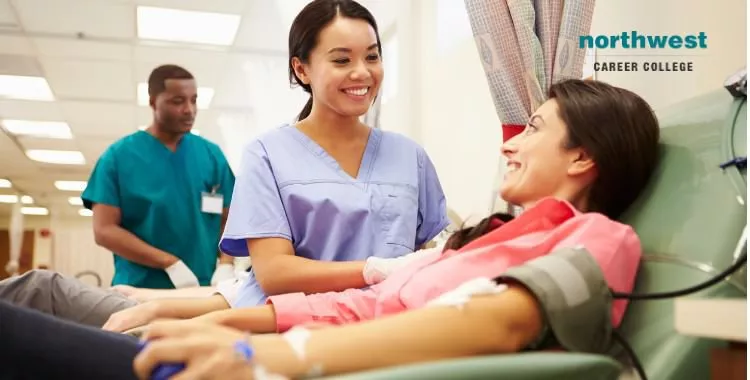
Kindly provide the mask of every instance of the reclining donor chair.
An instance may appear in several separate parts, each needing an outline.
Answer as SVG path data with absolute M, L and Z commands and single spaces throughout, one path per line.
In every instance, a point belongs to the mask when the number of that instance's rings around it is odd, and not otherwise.
M 735 158 L 747 156 L 746 103 L 745 90 L 731 92 L 721 89 L 656 112 L 662 128 L 661 161 L 648 187 L 621 220 L 632 226 L 640 237 L 644 252 L 634 292 L 638 294 L 663 292 L 684 289 L 711 279 L 733 264 L 739 255 L 746 252 L 746 240 L 742 239 L 746 225 L 746 173 L 742 163 L 736 165 Z M 335 377 L 342 380 L 443 379 L 503 379 L 507 380 L 572 379 L 599 379 L 638 378 L 629 373 L 628 365 L 608 355 L 539 351 L 514 354 L 475 357 L 388 368 Z M 687 336 L 676 333 L 674 319 L 675 299 L 631 300 L 624 320 L 619 332 L 632 347 L 650 380 L 708 379 L 710 375 L 710 350 L 728 345 L 718 340 Z M 685 297 L 706 299 L 727 298 L 746 299 L 747 267 L 742 267 L 739 271 L 706 289 Z

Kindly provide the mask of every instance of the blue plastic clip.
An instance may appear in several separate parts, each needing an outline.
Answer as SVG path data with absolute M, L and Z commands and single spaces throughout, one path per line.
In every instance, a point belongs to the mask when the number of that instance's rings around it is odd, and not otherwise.
M 734 166 L 741 170 L 746 169 L 747 165 L 747 157 L 736 157 L 734 158 L 721 164 L 720 167 L 723 170 L 727 168 L 727 167 Z

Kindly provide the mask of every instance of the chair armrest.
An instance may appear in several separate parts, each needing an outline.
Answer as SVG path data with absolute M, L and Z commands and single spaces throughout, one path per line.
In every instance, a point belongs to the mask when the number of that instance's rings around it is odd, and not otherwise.
M 405 379 L 446 380 L 460 379 L 465 380 L 494 380 L 498 379 L 509 380 L 550 380 L 573 379 L 602 380 L 617 380 L 623 370 L 623 366 L 618 362 L 606 356 L 600 355 L 559 352 L 535 352 L 529 353 L 498 355 L 448 360 L 382 369 L 326 378 L 341 380 L 382 380 Z

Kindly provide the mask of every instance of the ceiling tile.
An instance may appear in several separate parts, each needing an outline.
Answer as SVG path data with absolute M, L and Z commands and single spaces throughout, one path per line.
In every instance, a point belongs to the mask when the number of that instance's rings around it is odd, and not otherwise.
M 37 48 L 39 55 L 46 57 L 61 58 L 75 58 L 83 60 L 109 60 L 128 61 L 132 59 L 133 47 L 127 44 L 67 39 L 51 38 L 34 38 L 33 41 Z
M 135 75 L 138 82 L 146 82 L 149 75 L 157 66 L 164 64 L 174 64 L 179 65 L 191 72 L 196 79 L 197 85 L 202 86 L 215 87 L 225 66 L 228 55 L 226 52 L 211 50 L 150 46 L 146 43 L 135 47 L 134 56 L 136 63 Z
M 77 141 L 79 147 L 86 157 L 87 161 L 93 164 L 107 149 L 110 146 L 120 138 L 98 138 L 86 137 L 84 138 L 78 138 Z
M 60 1 L 38 0 L 22 0 L 14 3 L 24 30 L 32 35 L 47 34 L 76 36 L 79 32 L 90 38 L 117 38 L 130 39 L 135 38 L 135 7 L 131 4 L 126 3 L 91 0 L 74 0 Z
M 19 30 L 21 29 L 15 16 L 13 8 L 9 0 L 0 0 L 0 29 L 7 30 Z
M 259 0 L 215 0 L 210 1 L 202 0 L 133 0 L 138 5 L 188 10 L 195 11 L 200 11 L 220 13 L 241 14 L 246 6 L 245 4 L 257 1 Z M 261 1 L 268 1 L 266 0 L 260 0 Z
M 28 38 L 21 36 L 0 35 L 0 46 L 2 46 L 2 53 L 9 55 L 16 55 L 33 56 L 35 53 L 34 46 Z
M 72 139 L 55 139 L 37 138 L 25 136 L 20 136 L 16 138 L 25 151 L 26 150 L 32 149 L 53 150 L 78 151 L 79 149 L 76 141 Z
M 23 176 L 31 176 L 36 168 L 32 161 L 28 160 L 20 147 L 14 143 L 8 135 L 4 133 L 0 133 L 0 150 L 2 153 L 2 158 L 0 161 L 0 178 L 8 178 L 13 182 L 16 177 Z
M 100 62 L 68 59 L 61 59 L 43 58 L 41 61 L 51 87 L 56 97 L 61 99 L 82 100 L 114 100 L 136 102 L 136 84 L 132 77 L 132 70 L 128 63 L 122 62 Z
M 5 119 L 33 120 L 42 121 L 64 121 L 64 116 L 58 103 L 54 102 L 16 100 L 0 99 L 0 118 Z
M 75 138 L 91 136 L 112 137 L 120 137 L 132 132 L 135 124 L 136 126 L 136 110 L 137 106 L 133 105 L 102 102 L 89 102 L 67 101 L 61 103 L 62 111 L 68 122 Z

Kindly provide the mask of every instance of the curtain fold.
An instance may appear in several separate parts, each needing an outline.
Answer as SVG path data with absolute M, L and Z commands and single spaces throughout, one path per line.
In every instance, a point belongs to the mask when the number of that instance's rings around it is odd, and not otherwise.
M 582 77 L 585 49 L 578 49 L 578 36 L 589 33 L 595 0 L 464 0 L 475 40 L 502 130 L 504 142 L 521 132 L 533 111 L 546 100 L 549 88 L 552 84 L 562 80 Z M 496 209 L 497 196 L 493 194 L 492 211 Z M 502 176 L 502 170 L 497 171 Z
M 499 117 L 503 125 L 524 125 L 533 110 L 546 100 L 546 94 L 551 84 L 565 79 L 581 77 L 585 51 L 577 47 L 578 35 L 589 33 L 595 0 L 465 0 L 471 26 L 493 99 Z

